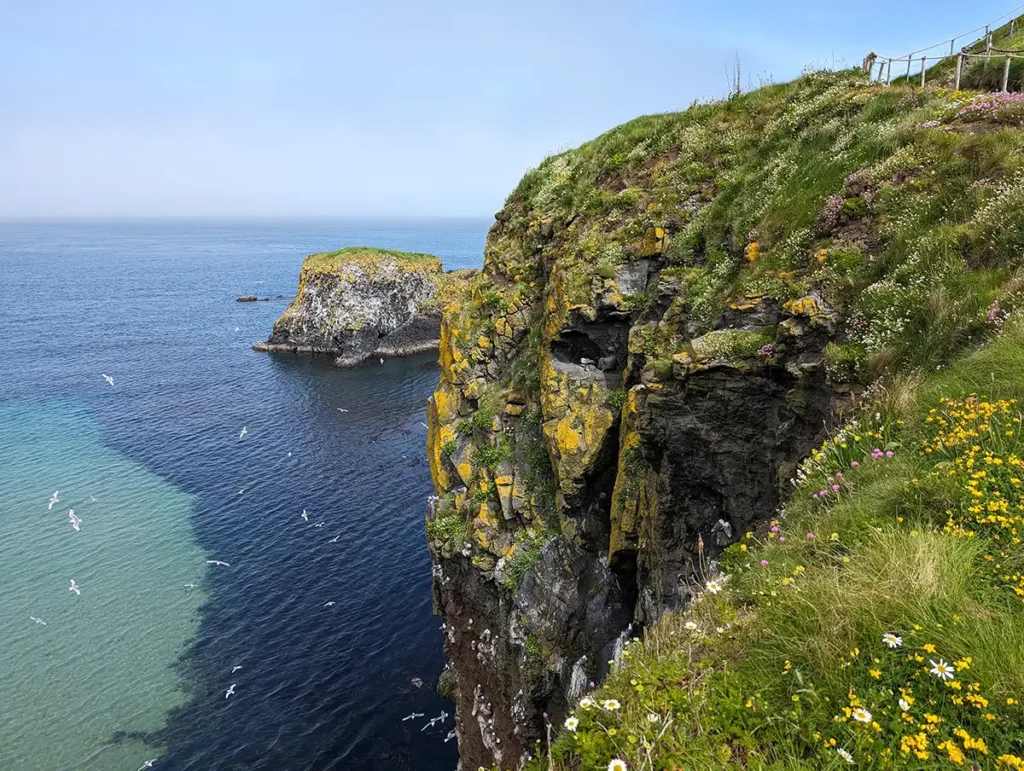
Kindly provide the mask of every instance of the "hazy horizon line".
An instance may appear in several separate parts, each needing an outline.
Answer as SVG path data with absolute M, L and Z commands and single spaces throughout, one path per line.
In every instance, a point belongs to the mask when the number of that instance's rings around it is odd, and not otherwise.
M 383 223 L 429 221 L 433 222 L 442 221 L 459 222 L 493 220 L 495 213 L 483 214 L 420 215 L 416 214 L 332 215 L 258 215 L 254 214 L 214 215 L 197 214 L 179 215 L 0 215 L 0 224 L 72 224 L 91 223 L 102 224 L 170 222 L 240 222 L 249 223 L 261 221 L 272 223 L 303 222 L 331 223 L 336 222 Z

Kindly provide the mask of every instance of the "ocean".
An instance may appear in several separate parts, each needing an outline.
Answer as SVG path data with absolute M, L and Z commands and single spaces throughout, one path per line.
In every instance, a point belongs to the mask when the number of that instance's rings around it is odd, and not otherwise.
M 0 223 L 0 320 L 6 335 L 0 365 L 0 770 L 9 771 L 136 771 L 152 760 L 154 769 L 319 769 L 447 771 L 457 763 L 452 706 L 433 691 L 444 664 L 440 624 L 431 609 L 431 565 L 424 538 L 424 502 L 432 489 L 425 454 L 425 403 L 438 379 L 432 354 L 335 371 L 328 360 L 253 352 L 295 292 L 304 254 L 361 244 L 434 253 L 450 268 L 480 267 L 487 220 L 410 222 Z M 272 297 L 269 302 L 237 303 L 243 293 Z M 82 520 L 75 532 L 68 511 Z

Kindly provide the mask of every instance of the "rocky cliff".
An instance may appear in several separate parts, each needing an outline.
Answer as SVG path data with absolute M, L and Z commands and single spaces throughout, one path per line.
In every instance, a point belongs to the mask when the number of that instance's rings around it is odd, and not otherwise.
M 446 623 L 447 692 L 455 702 L 462 767 L 520 768 L 544 734 L 543 713 L 559 721 L 594 681 L 602 680 L 625 642 L 670 610 L 683 607 L 715 571 L 721 551 L 768 520 L 784 501 L 799 462 L 874 379 L 906 368 L 942 366 L 986 331 L 986 308 L 1007 288 L 1011 253 L 1001 221 L 1024 189 L 1016 106 L 978 121 L 974 94 L 870 85 L 859 71 L 813 75 L 733 99 L 633 121 L 579 148 L 547 159 L 513 191 L 488 235 L 483 273 L 444 310 L 440 338 L 441 381 L 429 404 L 428 451 L 436 492 L 427 515 L 436 607 Z
M 352 366 L 375 354 L 396 356 L 436 349 L 439 339 L 441 301 L 469 272 L 444 273 L 440 259 L 431 255 L 361 247 L 348 247 L 335 252 L 315 254 L 306 257 L 301 270 L 297 295 L 275 324 L 268 341 L 254 347 L 258 350 L 328 354 L 334 356 L 336 366 Z

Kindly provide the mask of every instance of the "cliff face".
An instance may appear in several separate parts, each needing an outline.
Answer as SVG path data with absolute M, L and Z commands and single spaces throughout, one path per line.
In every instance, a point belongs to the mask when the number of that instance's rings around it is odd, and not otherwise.
M 427 535 L 434 562 L 434 596 L 447 627 L 448 693 L 456 703 L 462 767 L 519 768 L 543 734 L 542 711 L 556 724 L 592 681 L 600 680 L 624 642 L 669 609 L 681 608 L 715 571 L 716 559 L 727 546 L 768 518 L 782 504 L 799 461 L 820 441 L 834 414 L 856 399 L 871 378 L 898 367 L 942 363 L 977 336 L 992 289 L 1008 276 L 991 258 L 991 205 L 1004 163 L 1019 167 L 1010 148 L 1020 146 L 1019 130 L 998 140 L 932 118 L 958 115 L 971 95 L 889 89 L 868 84 L 858 72 L 811 76 L 725 102 L 637 120 L 579 148 L 548 159 L 513 191 L 488 236 L 483 272 L 464 295 L 444 308 L 440 342 L 441 379 L 429 406 L 428 452 L 437 494 L 427 513 Z M 971 199 L 935 208 L 934 199 L 953 201 L 968 185 Z M 961 222 L 958 232 L 936 230 L 938 222 Z
M 280 350 L 332 354 L 337 366 L 352 366 L 374 354 L 393 356 L 432 350 L 437 347 L 440 327 L 439 300 L 460 277 L 442 272 L 441 259 L 430 255 L 357 247 L 349 247 L 336 252 L 310 255 L 304 260 L 296 297 L 277 321 L 267 343 L 255 346 L 260 350 Z

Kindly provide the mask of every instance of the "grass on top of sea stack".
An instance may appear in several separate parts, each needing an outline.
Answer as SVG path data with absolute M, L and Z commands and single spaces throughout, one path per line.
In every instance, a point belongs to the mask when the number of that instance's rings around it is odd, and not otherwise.
M 366 268 L 378 266 L 388 260 L 392 260 L 401 268 L 429 272 L 441 271 L 441 259 L 433 255 L 363 246 L 350 246 L 335 251 L 312 254 L 305 258 L 303 268 L 323 272 L 333 272 L 346 267 L 356 265 Z

